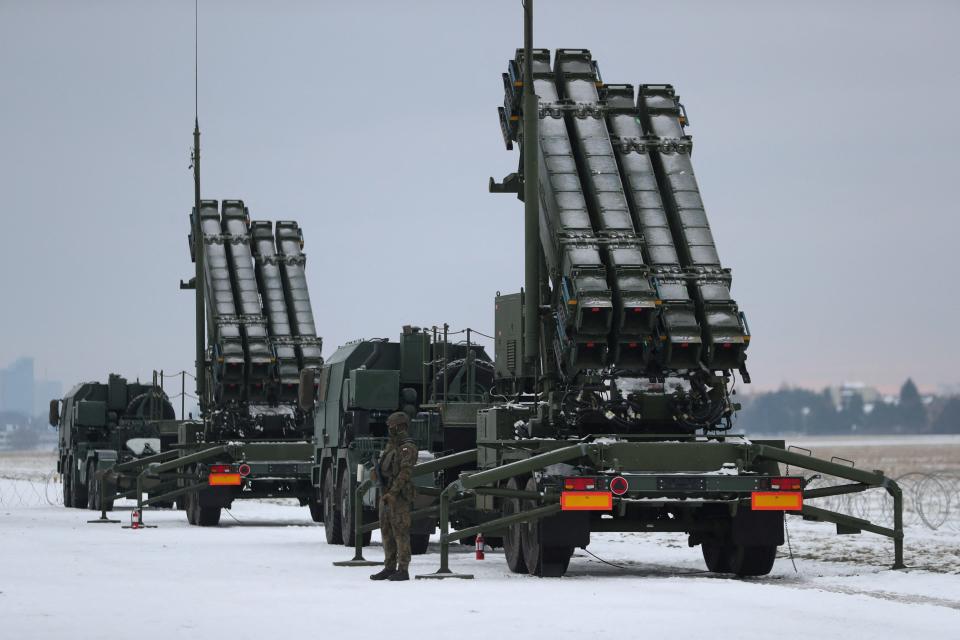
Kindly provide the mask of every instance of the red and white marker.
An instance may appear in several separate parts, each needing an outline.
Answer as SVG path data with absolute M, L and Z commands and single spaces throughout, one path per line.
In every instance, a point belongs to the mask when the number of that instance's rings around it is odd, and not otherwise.
M 483 535 L 482 533 L 477 535 L 475 539 L 476 545 L 476 560 L 485 560 L 484 549 L 484 544 L 485 544 Z

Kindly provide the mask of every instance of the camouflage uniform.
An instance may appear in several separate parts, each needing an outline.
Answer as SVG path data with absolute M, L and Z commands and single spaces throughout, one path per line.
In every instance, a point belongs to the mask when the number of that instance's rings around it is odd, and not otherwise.
M 379 502 L 379 515 L 381 535 L 385 554 L 384 570 L 371 578 L 377 579 L 406 579 L 411 555 L 410 543 L 411 509 L 415 494 L 412 478 L 412 469 L 418 459 L 418 449 L 415 443 L 407 434 L 408 417 L 405 413 L 397 412 L 389 417 L 387 423 L 390 430 L 390 439 L 379 460 L 380 472 L 383 476 L 382 481 L 385 488 Z

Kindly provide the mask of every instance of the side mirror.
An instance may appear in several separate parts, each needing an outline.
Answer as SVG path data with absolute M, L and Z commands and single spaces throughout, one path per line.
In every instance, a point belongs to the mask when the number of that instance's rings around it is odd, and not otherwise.
M 60 413 L 59 408 L 60 401 L 57 399 L 52 399 L 49 404 L 49 422 L 50 426 L 55 427 L 59 426 Z
M 315 373 L 314 369 L 304 368 L 300 373 L 300 378 L 298 392 L 298 404 L 300 409 L 305 412 L 309 412 L 313 410 L 315 403 L 314 391 L 315 389 Z

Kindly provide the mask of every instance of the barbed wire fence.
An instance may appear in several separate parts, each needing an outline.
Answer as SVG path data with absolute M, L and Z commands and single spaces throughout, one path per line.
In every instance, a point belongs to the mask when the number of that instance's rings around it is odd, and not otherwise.
M 932 530 L 960 531 L 960 470 L 940 470 L 928 472 L 917 471 L 905 473 L 896 478 L 904 497 L 904 525 L 908 527 L 923 527 Z M 63 488 L 61 475 L 55 472 L 0 472 L 0 508 L 63 506 Z M 866 492 L 818 498 L 809 501 L 812 505 L 891 526 L 893 521 L 892 500 L 884 491 L 874 489 Z M 807 488 L 820 488 L 845 484 L 849 481 L 831 477 L 813 479 Z

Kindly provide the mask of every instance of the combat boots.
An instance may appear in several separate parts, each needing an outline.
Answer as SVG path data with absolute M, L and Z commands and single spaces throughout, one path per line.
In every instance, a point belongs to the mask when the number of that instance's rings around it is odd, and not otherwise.
M 377 573 L 370 576 L 370 580 L 383 580 L 392 579 L 392 576 L 397 573 L 396 569 L 388 567 L 386 567 Z M 404 571 L 405 575 L 407 573 Z
M 394 572 L 388 577 L 386 579 L 390 581 L 405 581 L 409 580 L 408 570 L 405 568 L 399 569 Z

